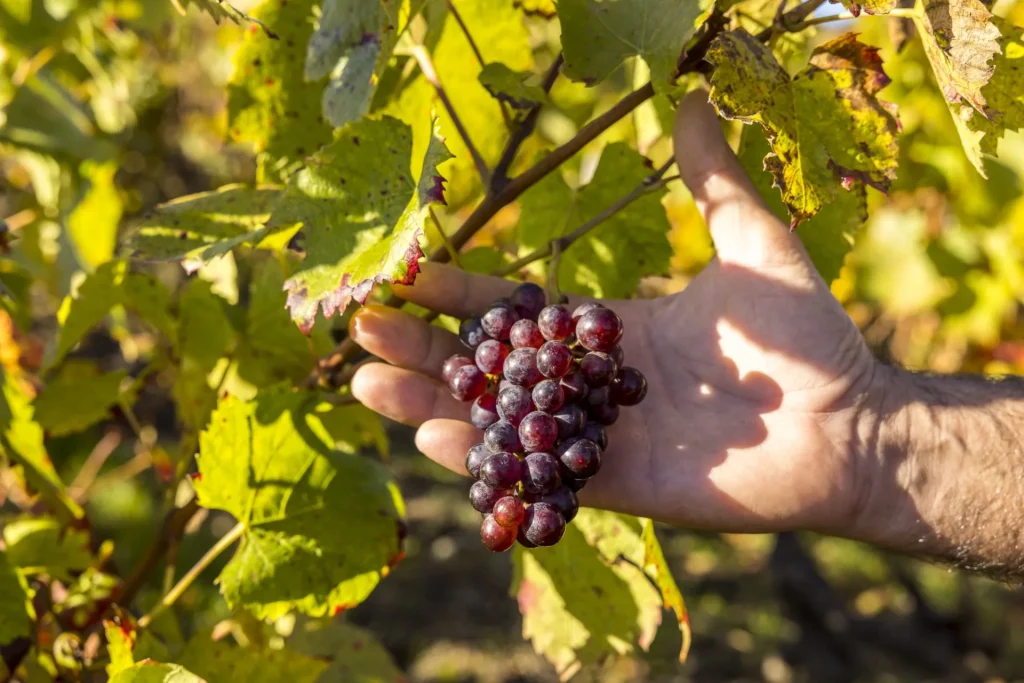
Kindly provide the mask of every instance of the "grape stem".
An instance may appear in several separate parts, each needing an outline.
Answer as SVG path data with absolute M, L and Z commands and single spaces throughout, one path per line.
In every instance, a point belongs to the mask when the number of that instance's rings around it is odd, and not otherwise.
M 445 232 L 437 216 L 432 207 L 428 207 L 429 214 L 433 222 L 441 240 L 453 264 L 458 268 L 463 269 L 459 258 L 458 251 L 451 242 L 448 236 Z
M 218 540 L 216 544 L 209 549 L 162 599 L 153 609 L 138 620 L 138 627 L 143 630 L 157 617 L 174 604 L 202 572 L 206 569 L 228 548 L 241 538 L 246 528 L 242 522 L 238 522 L 234 527 Z
M 558 303 L 561 299 L 561 292 L 558 283 L 558 275 L 563 248 L 561 239 L 555 239 L 549 243 L 551 254 L 547 276 L 547 283 L 548 301 L 553 304 Z
M 789 28 L 789 32 L 796 32 L 814 26 L 831 22 L 840 21 L 853 20 L 859 18 L 848 12 L 819 17 L 809 18 L 798 24 Z M 895 8 L 884 14 L 869 14 L 860 16 L 872 16 L 882 18 L 906 18 L 913 19 L 920 16 L 916 9 L 912 8 Z
M 424 77 L 434 88 L 438 96 L 453 122 L 459 134 L 467 148 L 484 186 L 488 185 L 490 172 L 483 158 L 473 143 L 465 126 L 455 110 L 440 80 L 428 51 L 423 45 L 414 45 L 410 50 L 411 55 L 415 58 Z
M 560 257 L 560 253 L 604 222 L 615 215 L 640 198 L 663 187 L 669 182 L 680 179 L 678 175 L 663 177 L 674 162 L 672 158 L 651 174 L 645 177 L 635 188 L 582 225 L 566 235 L 553 239 L 545 246 L 530 253 L 516 261 L 501 268 L 490 274 L 503 277 L 516 272 L 536 261 L 549 257 L 556 262 Z M 549 280 L 552 275 L 549 271 Z
M 786 12 L 782 12 L 785 2 L 780 6 L 780 11 L 772 25 L 758 33 L 755 37 L 760 41 L 766 43 L 781 33 L 793 32 L 801 30 L 799 26 L 827 0 L 807 0 Z

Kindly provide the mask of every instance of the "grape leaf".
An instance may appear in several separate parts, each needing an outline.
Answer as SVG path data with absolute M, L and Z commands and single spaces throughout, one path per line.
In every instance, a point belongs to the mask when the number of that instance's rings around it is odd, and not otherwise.
M 280 188 L 268 186 L 255 187 L 233 184 L 211 191 L 185 196 L 160 205 L 142 221 L 126 240 L 126 246 L 135 258 L 157 261 L 169 260 L 180 261 L 188 273 L 194 272 L 203 264 L 243 244 L 255 245 L 275 231 L 264 226 L 281 194 Z
M 130 309 L 153 326 L 168 339 L 176 339 L 175 323 L 169 312 L 170 299 L 169 294 L 161 282 L 154 277 L 146 274 L 129 272 L 126 261 L 112 261 L 102 265 L 81 284 L 75 297 L 70 295 L 64 299 L 58 312 L 57 319 L 61 326 L 55 348 L 51 349 L 46 366 L 51 367 L 61 360 L 93 327 L 103 320 L 114 306 L 121 305 Z
M 562 43 L 565 59 L 565 73 L 569 78 L 593 85 L 608 78 L 627 58 L 640 55 L 650 67 L 652 82 L 659 93 L 671 87 L 681 53 L 704 15 L 700 3 L 694 1 L 680 2 L 676 0 L 559 0 L 557 9 L 562 28 Z
M 401 2 L 389 2 L 385 0 L 325 0 L 319 25 L 311 37 L 306 51 L 305 80 L 314 82 L 330 76 L 330 80 L 324 90 L 322 102 L 323 116 L 337 128 L 360 118 L 369 111 L 377 82 L 387 66 L 399 36 Z
M 122 384 L 129 375 L 124 371 L 101 373 L 93 362 L 70 362 L 63 365 L 58 375 L 47 383 L 34 401 L 35 419 L 48 435 L 57 437 L 80 431 L 107 418 L 112 407 L 117 404 L 121 395 Z
M 314 395 L 298 392 L 265 392 L 249 403 L 229 396 L 221 401 L 200 441 L 199 475 L 193 482 L 201 506 L 228 511 L 246 527 L 240 546 L 219 577 L 220 588 L 230 606 L 244 605 L 260 618 L 273 619 L 295 610 L 318 617 L 352 607 L 365 599 L 400 555 L 399 526 L 401 501 L 385 470 L 373 460 L 331 450 L 333 440 L 319 419 Z
M 170 0 L 184 13 L 189 5 L 195 5 L 201 10 L 212 16 L 215 22 L 219 24 L 222 19 L 227 18 L 237 24 L 244 20 L 256 23 L 264 28 L 271 38 L 278 38 L 262 22 L 250 16 L 224 0 Z
M 7 552 L 0 550 L 0 645 L 6 645 L 19 638 L 31 636 L 32 631 L 32 623 L 35 617 L 26 580 L 9 560 Z
M 529 15 L 536 15 L 548 18 L 554 17 L 557 13 L 557 9 L 556 0 L 513 0 L 513 4 L 524 12 Z
M 841 190 L 840 182 L 861 181 L 885 191 L 894 175 L 898 159 L 897 124 L 893 105 L 877 99 L 877 94 L 888 82 L 876 50 L 857 41 L 854 34 L 845 34 L 814 49 L 808 66 L 791 79 L 767 47 L 742 29 L 720 35 L 711 46 L 707 59 L 716 67 L 711 79 L 711 99 L 723 117 L 764 126 L 773 152 L 765 158 L 765 165 L 772 173 L 795 225 L 815 214 Z
M 235 647 L 223 641 L 214 641 L 209 634 L 200 633 L 192 638 L 186 645 L 178 660 L 181 665 L 214 683 L 222 681 L 245 681 L 251 683 L 278 683 L 286 680 L 292 683 L 313 683 L 327 667 L 327 662 L 284 649 L 257 649 Z
M 318 683 L 403 683 L 408 679 L 396 665 L 391 655 L 370 630 L 335 620 L 328 623 L 309 621 L 298 625 L 288 641 L 288 648 L 302 654 L 328 659 L 331 663 L 318 679 Z
M 542 102 L 547 98 L 544 92 L 540 87 L 525 84 L 534 75 L 530 72 L 524 71 L 514 71 L 501 63 L 490 63 L 485 65 L 479 76 L 479 81 L 492 96 L 516 109 L 529 109 Z
M 2 395 L 0 399 L 0 453 L 13 463 L 22 466 L 26 481 L 68 518 L 81 519 L 85 514 L 80 506 L 67 495 L 64 485 L 56 471 L 45 449 L 42 430 L 33 418 L 33 408 L 23 382 L 8 371 L 2 373 Z
M 63 528 L 57 520 L 49 517 L 25 517 L 10 521 L 3 529 L 3 538 L 6 545 L 8 561 L 19 568 L 26 574 L 44 573 L 65 582 L 70 581 L 70 573 L 84 570 L 95 561 L 91 552 L 89 533 L 83 530 Z
M 314 367 L 319 356 L 327 352 L 333 345 L 326 330 L 321 325 L 307 337 L 291 322 L 286 306 L 285 275 L 276 259 L 266 259 L 255 267 L 249 291 L 250 302 L 245 323 L 244 333 L 236 354 L 238 375 L 254 387 L 268 387 L 281 382 L 296 384 L 306 377 Z
M 67 218 L 67 232 L 80 262 L 86 269 L 90 270 L 111 259 L 115 250 L 118 227 L 122 214 L 122 203 L 114 182 L 114 175 L 118 167 L 113 161 L 102 165 L 91 163 L 83 163 L 83 174 L 87 182 L 87 189 Z
M 166 664 L 155 662 L 151 660 L 144 660 L 120 671 L 109 679 L 109 683 L 207 683 L 205 680 L 193 674 L 183 667 L 176 664 Z
M 1000 50 L 993 62 L 994 71 L 990 79 L 981 89 L 981 95 L 987 103 L 986 117 L 966 104 L 949 104 L 967 156 L 982 176 L 987 177 L 983 155 L 996 155 L 999 141 L 1007 130 L 1021 130 L 1024 126 L 1024 36 L 1021 28 L 1000 17 L 992 17 L 992 21 L 1000 32 L 999 44 Z
M 435 134 L 423 157 L 419 174 L 411 170 L 412 131 L 398 119 L 386 117 L 378 120 L 360 120 L 345 127 L 332 143 L 317 153 L 311 163 L 295 175 L 267 225 L 303 223 L 307 257 L 287 281 L 288 305 L 293 318 L 305 333 L 311 329 L 319 308 L 327 318 L 344 309 L 352 298 L 364 303 L 374 284 L 385 282 L 412 283 L 419 269 L 418 260 L 423 254 L 420 244 L 430 205 L 444 202 L 442 177 L 437 167 L 452 157 L 440 136 Z
M 850 190 L 839 192 L 834 200 L 823 206 L 821 211 L 799 225 L 796 229 L 812 261 L 826 283 L 830 283 L 838 277 L 846 256 L 852 248 L 857 235 L 867 220 L 867 203 L 865 186 L 857 182 Z M 788 214 L 777 190 L 773 188 L 771 175 L 764 166 L 764 159 L 770 152 L 770 147 L 760 127 L 746 125 L 742 132 L 738 155 L 741 162 L 768 208 L 783 221 L 787 220 Z
M 523 635 L 532 641 L 534 648 L 551 661 L 564 680 L 582 666 L 601 660 L 610 653 L 627 654 L 637 645 L 646 650 L 652 641 L 667 607 L 673 609 L 684 639 L 679 659 L 685 658 L 689 642 L 689 624 L 682 598 L 668 569 L 649 521 L 591 509 L 582 509 L 555 547 L 530 551 L 516 548 L 516 576 L 511 587 L 523 616 Z
M 331 129 L 321 116 L 321 90 L 305 83 L 303 66 L 306 48 L 314 29 L 312 11 L 316 3 L 312 0 L 265 0 L 252 14 L 278 36 L 277 41 L 257 31 L 247 32 L 234 59 L 234 73 L 228 88 L 228 130 L 232 140 L 253 143 L 257 151 L 264 152 L 271 162 L 278 163 L 302 159 L 331 140 Z
M 428 4 L 431 31 L 436 31 L 437 37 L 431 53 L 435 68 L 451 102 L 482 158 L 492 168 L 499 159 L 509 135 L 501 115 L 500 105 L 478 81 L 482 66 L 475 60 L 464 32 L 441 1 Z M 393 99 L 383 112 L 401 119 L 411 126 L 414 132 L 413 158 L 418 159 L 430 145 L 434 133 L 423 113 L 437 109 L 441 133 L 455 158 L 445 168 L 445 177 L 451 181 L 445 197 L 452 206 L 458 206 L 473 198 L 479 190 L 481 182 L 472 159 L 450 116 L 442 106 L 433 86 L 417 71 L 416 78 Z M 487 62 L 501 62 L 514 71 L 529 71 L 534 65 L 528 34 L 521 14 L 509 2 L 489 0 L 459 0 L 457 7 L 460 15 Z
M 601 297 L 629 297 L 645 275 L 667 273 L 671 251 L 667 237 L 670 228 L 665 211 L 660 202 L 661 192 L 653 192 L 632 203 L 570 246 L 563 254 L 559 274 L 559 285 L 566 291 Z M 578 190 L 571 189 L 558 173 L 552 174 L 525 193 L 520 201 L 519 242 L 522 249 L 529 251 L 544 246 L 553 238 L 568 234 L 621 198 L 625 192 L 640 184 L 652 171 L 645 159 L 622 141 L 605 146 L 592 181 Z
M 217 400 L 216 389 L 221 375 L 211 378 L 211 374 L 234 342 L 235 334 L 228 318 L 225 301 L 213 293 L 210 283 L 197 278 L 190 281 L 179 301 L 180 313 L 177 344 L 180 360 L 172 391 L 179 416 L 186 424 L 195 429 L 205 426 Z M 251 306 L 261 306 L 261 302 L 254 301 Z M 291 351 L 290 345 L 284 351 Z
M 989 63 L 1000 51 L 1000 31 L 992 21 L 992 15 L 981 0 L 924 0 L 924 14 L 915 18 L 924 48 L 945 98 L 950 103 L 966 102 L 984 115 L 986 102 L 981 90 L 993 75 L 993 66 Z

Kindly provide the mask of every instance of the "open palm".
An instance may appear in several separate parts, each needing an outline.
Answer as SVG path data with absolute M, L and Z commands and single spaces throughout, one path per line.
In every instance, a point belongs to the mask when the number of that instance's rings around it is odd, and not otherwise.
M 640 368 L 649 378 L 649 392 L 642 406 L 625 409 L 611 429 L 601 472 L 581 493 L 581 503 L 690 526 L 735 531 L 762 531 L 801 528 L 838 529 L 853 515 L 863 485 L 859 477 L 865 414 L 875 414 L 872 386 L 877 367 L 858 331 L 813 268 L 798 239 L 764 207 L 718 129 L 717 119 L 702 93 L 694 93 L 681 104 L 675 136 L 677 163 L 712 233 L 717 252 L 715 260 L 679 294 L 652 300 L 608 302 L 624 320 L 626 363 Z M 438 380 L 444 358 L 464 350 L 455 336 L 405 313 L 371 305 L 354 316 L 351 330 L 355 341 L 387 362 L 364 365 L 353 379 L 353 394 L 367 406 L 393 419 L 419 427 L 416 444 L 427 456 L 461 473 L 466 451 L 482 437 L 468 422 L 468 406 L 451 398 Z M 401 296 L 435 310 L 463 318 L 481 312 L 495 297 L 507 295 L 515 283 L 427 264 L 414 286 L 400 289 Z

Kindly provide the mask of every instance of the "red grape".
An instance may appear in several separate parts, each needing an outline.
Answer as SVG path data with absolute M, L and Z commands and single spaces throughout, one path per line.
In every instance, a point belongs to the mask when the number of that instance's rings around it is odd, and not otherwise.
M 599 471 L 601 464 L 601 451 L 595 443 L 587 439 L 571 438 L 558 447 L 558 456 L 562 464 L 575 476 L 581 478 L 588 478 L 595 475 Z
M 566 401 L 579 401 L 587 397 L 589 389 L 582 374 L 578 372 L 573 372 L 561 378 L 561 385 L 565 394 Z
M 496 410 L 496 398 L 494 394 L 490 393 L 484 393 L 473 402 L 470 412 L 470 421 L 477 429 L 485 429 L 499 420 L 499 416 Z
M 502 341 L 508 340 L 512 326 L 518 320 L 518 316 L 511 307 L 495 306 L 485 313 L 481 320 L 481 324 L 484 330 L 491 338 Z
M 459 337 L 463 344 L 471 349 L 475 349 L 479 344 L 489 338 L 481 325 L 481 320 L 477 317 L 473 317 L 460 322 Z
M 553 305 L 545 308 L 540 312 L 538 319 L 538 325 L 545 339 L 552 341 L 565 341 L 573 332 L 574 325 L 571 314 L 563 305 Z
M 564 392 L 558 380 L 547 379 L 540 382 L 533 388 L 532 395 L 533 402 L 537 409 L 549 413 L 553 413 L 560 409 L 564 403 Z
M 518 427 L 525 416 L 529 414 L 535 410 L 530 391 L 524 387 L 513 385 L 501 392 L 498 397 L 497 410 L 502 419 Z
M 632 367 L 627 366 L 621 368 L 612 381 L 610 389 L 610 395 L 615 404 L 625 406 L 635 406 L 643 400 L 647 392 L 647 382 L 645 376 L 638 370 Z
M 493 453 L 507 452 L 512 453 L 522 451 L 522 445 L 519 438 L 517 428 L 507 421 L 502 420 L 487 428 L 484 433 L 484 442 L 488 448 Z
M 576 325 L 576 332 L 579 342 L 590 351 L 606 352 L 611 351 L 621 338 L 623 333 L 623 324 L 621 318 L 612 311 L 606 308 L 601 307 L 592 309 L 581 316 Z
M 579 436 L 584 426 L 586 419 L 586 414 L 580 406 L 575 404 L 567 404 L 553 414 L 558 430 L 558 438 L 564 440 L 575 436 Z
M 466 356 L 460 354 L 456 354 L 451 356 L 444 362 L 441 375 L 442 379 L 445 383 L 450 383 L 452 377 L 459 368 L 474 364 L 473 360 Z
M 514 289 L 509 298 L 514 310 L 522 318 L 536 319 L 540 312 L 545 307 L 546 297 L 543 288 L 536 284 L 527 282 L 519 285 Z
M 526 452 L 548 451 L 554 446 L 558 436 L 558 427 L 553 417 L 541 411 L 534 411 L 523 418 L 519 428 L 520 440 Z
M 517 540 L 522 547 L 529 548 L 533 548 L 538 547 L 528 539 L 525 534 L 525 527 L 521 525 L 518 529 Z
M 523 463 L 513 453 L 504 452 L 500 453 L 493 453 L 484 460 L 480 467 L 480 480 L 494 489 L 507 489 L 516 485 L 522 478 L 524 470 Z
M 493 516 L 498 523 L 505 527 L 516 528 L 521 524 L 525 516 L 525 508 L 520 500 L 513 496 L 506 496 L 496 502 L 493 508 Z
M 564 486 L 561 486 L 551 492 L 541 497 L 537 502 L 550 504 L 557 508 L 562 515 L 566 522 L 570 522 L 577 514 L 579 507 L 577 496 L 572 490 Z
M 556 544 L 561 538 L 565 530 L 566 522 L 560 511 L 553 505 L 546 503 L 536 503 L 527 510 L 523 526 L 525 530 L 525 536 L 532 543 L 538 546 L 550 546 Z
M 584 438 L 593 441 L 603 451 L 607 449 L 608 443 L 608 439 L 605 428 L 601 424 L 596 422 L 588 421 L 584 426 L 580 435 Z
M 616 345 L 609 353 L 609 355 L 615 363 L 616 367 L 621 368 L 623 365 L 625 357 L 625 353 L 620 345 Z
M 532 348 L 520 348 L 512 351 L 507 357 L 503 368 L 505 379 L 514 384 L 521 386 L 531 387 L 543 379 L 536 365 L 537 350 Z
M 608 354 L 597 352 L 590 352 L 583 358 L 580 368 L 582 374 L 588 385 L 592 387 L 603 387 L 609 385 L 616 373 L 616 367 L 614 362 Z
M 537 369 L 547 378 L 559 378 L 567 374 L 572 367 L 573 353 L 565 343 L 557 341 L 548 341 L 537 351 Z
M 553 492 L 561 483 L 559 471 L 559 461 L 547 452 L 536 452 L 527 456 L 524 461 L 524 470 L 522 480 L 524 490 L 534 496 L 541 496 Z
M 617 420 L 620 413 L 620 409 L 617 405 L 610 403 L 605 403 L 590 408 L 589 415 L 596 421 L 604 425 L 613 425 Z
M 482 481 L 477 481 L 471 486 L 469 495 L 471 506 L 480 513 L 490 513 L 497 501 L 506 496 L 510 495 L 510 491 L 504 490 L 495 490 Z
M 605 308 L 602 304 L 593 301 L 589 301 L 581 304 L 574 309 L 572 313 L 572 319 L 574 323 L 578 322 L 579 318 L 589 311 L 600 308 Z
M 474 445 L 468 452 L 465 463 L 466 469 L 473 478 L 478 479 L 481 463 L 491 454 L 483 443 Z
M 514 348 L 540 348 L 545 342 L 544 338 L 540 331 L 538 324 L 534 321 L 529 319 L 521 319 L 512 326 L 510 333 L 510 342 Z
M 468 365 L 459 368 L 454 372 L 448 384 L 453 396 L 460 401 L 470 401 L 483 394 L 486 389 L 487 380 L 483 372 L 473 365 Z
M 517 534 L 516 528 L 502 527 L 492 515 L 487 515 L 481 525 L 481 529 L 480 534 L 482 543 L 490 550 L 494 552 L 503 552 L 512 547 L 516 540 Z
M 561 478 L 563 486 L 574 492 L 577 492 L 583 489 L 587 482 L 587 479 L 578 478 L 573 475 L 563 466 L 560 470 Z
M 593 408 L 609 402 L 610 398 L 610 388 L 607 386 L 592 388 L 588 394 L 585 402 L 587 406 Z
M 478 368 L 485 373 L 493 375 L 501 373 L 505 360 L 509 353 L 509 349 L 507 345 L 493 339 L 482 342 L 477 348 L 475 354 L 475 361 Z

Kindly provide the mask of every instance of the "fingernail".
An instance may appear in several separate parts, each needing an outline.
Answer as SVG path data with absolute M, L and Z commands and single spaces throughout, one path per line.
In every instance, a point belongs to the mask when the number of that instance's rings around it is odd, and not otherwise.
M 348 325 L 349 333 L 352 338 L 357 340 L 361 336 L 378 334 L 382 328 L 392 324 L 395 318 L 402 315 L 399 311 L 393 308 L 377 304 L 369 304 L 362 307 L 353 314 Z

